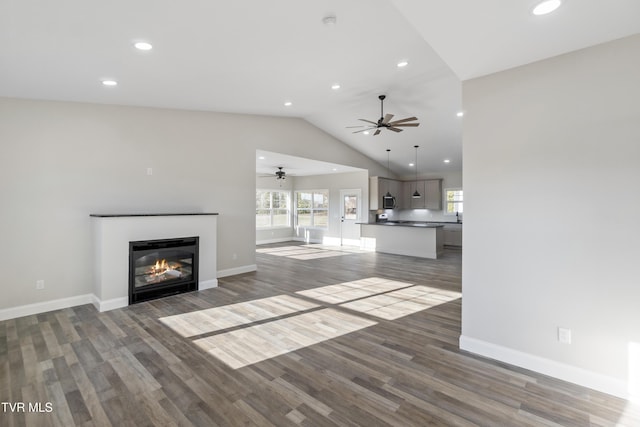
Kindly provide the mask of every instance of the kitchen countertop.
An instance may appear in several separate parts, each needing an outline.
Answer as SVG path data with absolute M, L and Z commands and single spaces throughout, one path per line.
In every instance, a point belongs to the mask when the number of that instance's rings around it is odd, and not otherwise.
M 433 228 L 444 227 L 445 224 L 460 224 L 462 223 L 449 222 L 451 223 L 441 222 L 435 222 L 413 221 L 388 221 L 384 222 L 374 222 L 358 223 L 364 225 L 392 226 L 416 227 L 427 228 Z

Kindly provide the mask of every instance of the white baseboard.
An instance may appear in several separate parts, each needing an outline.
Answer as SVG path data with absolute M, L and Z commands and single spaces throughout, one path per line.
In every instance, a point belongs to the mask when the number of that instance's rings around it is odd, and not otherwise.
M 218 285 L 218 280 L 216 279 L 211 279 L 213 280 L 200 281 L 198 285 L 198 290 L 204 290 L 217 287 Z
M 625 399 L 632 400 L 626 381 L 621 380 L 577 367 L 534 355 L 498 345 L 461 335 L 459 341 L 460 349 L 467 351 L 489 358 L 527 369 L 546 375 Z
M 257 266 L 258 265 L 254 264 L 253 265 L 249 265 L 228 269 L 222 270 L 218 270 L 217 275 L 218 278 L 236 275 L 255 271 L 257 270 Z
M 128 297 L 121 297 L 103 301 L 96 296 L 92 295 L 93 299 L 92 303 L 99 312 L 102 312 L 125 307 L 129 305 L 129 301 Z
M 110 299 L 111 300 L 101 300 L 94 294 L 88 294 L 65 298 L 3 309 L 0 309 L 0 321 L 38 314 L 61 309 L 69 308 L 86 304 L 92 304 L 99 312 L 103 312 L 119 308 L 127 307 L 129 304 L 128 296 Z M 217 287 L 218 283 L 217 279 L 204 281 L 199 283 L 199 289 L 202 290 Z M 257 266 L 253 265 L 253 270 L 246 271 L 255 271 Z M 238 274 L 240 273 L 233 273 L 227 275 Z
M 87 304 L 93 303 L 95 296 L 91 294 L 77 296 L 42 302 L 4 309 L 0 309 L 0 321 L 42 313 Z

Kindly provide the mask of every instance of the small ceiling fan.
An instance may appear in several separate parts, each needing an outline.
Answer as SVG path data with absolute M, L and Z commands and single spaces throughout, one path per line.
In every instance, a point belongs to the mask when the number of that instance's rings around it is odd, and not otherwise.
M 278 171 L 275 172 L 276 178 L 278 180 L 282 179 L 283 181 L 285 178 L 286 174 L 282 167 L 278 167 Z
M 277 180 L 284 180 L 286 177 L 286 172 L 282 169 L 285 167 L 277 167 L 278 170 L 274 173 L 270 173 L 266 174 L 265 173 L 258 175 L 259 177 L 266 178 L 274 177 L 275 176 Z
M 396 132 L 400 132 L 402 131 L 401 127 L 415 127 L 419 126 L 419 123 L 408 123 L 418 120 L 416 117 L 411 117 L 393 121 L 390 120 L 395 116 L 392 114 L 388 114 L 384 115 L 383 108 L 383 104 L 386 97 L 385 95 L 379 95 L 378 97 L 381 102 L 381 118 L 376 122 L 364 119 L 358 119 L 361 121 L 369 123 L 369 125 L 350 126 L 346 128 L 356 128 L 365 127 L 363 129 L 352 132 L 355 133 L 359 133 L 375 129 L 374 136 L 379 134 L 383 128 Z

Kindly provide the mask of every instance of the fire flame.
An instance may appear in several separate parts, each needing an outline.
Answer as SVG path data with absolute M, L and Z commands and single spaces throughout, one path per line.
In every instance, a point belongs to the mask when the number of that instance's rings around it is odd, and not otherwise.
M 176 276 L 181 276 L 180 267 L 180 263 L 175 263 L 171 264 L 164 259 L 156 261 L 155 265 L 150 266 L 148 273 L 149 276 L 156 277 L 161 276 L 168 273 L 169 275 Z
M 161 259 L 163 260 L 157 260 L 155 264 L 152 268 L 152 274 L 158 275 L 161 274 L 165 273 L 166 271 L 171 269 L 169 265 L 165 259 Z

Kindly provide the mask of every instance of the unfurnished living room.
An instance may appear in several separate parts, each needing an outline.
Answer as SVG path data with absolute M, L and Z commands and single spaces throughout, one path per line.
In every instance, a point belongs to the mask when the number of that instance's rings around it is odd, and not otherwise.
M 436 1 L 432 0 L 271 1 L 86 1 L 0 0 L 0 426 L 640 426 L 640 283 L 638 266 L 640 147 L 640 2 L 633 0 Z

